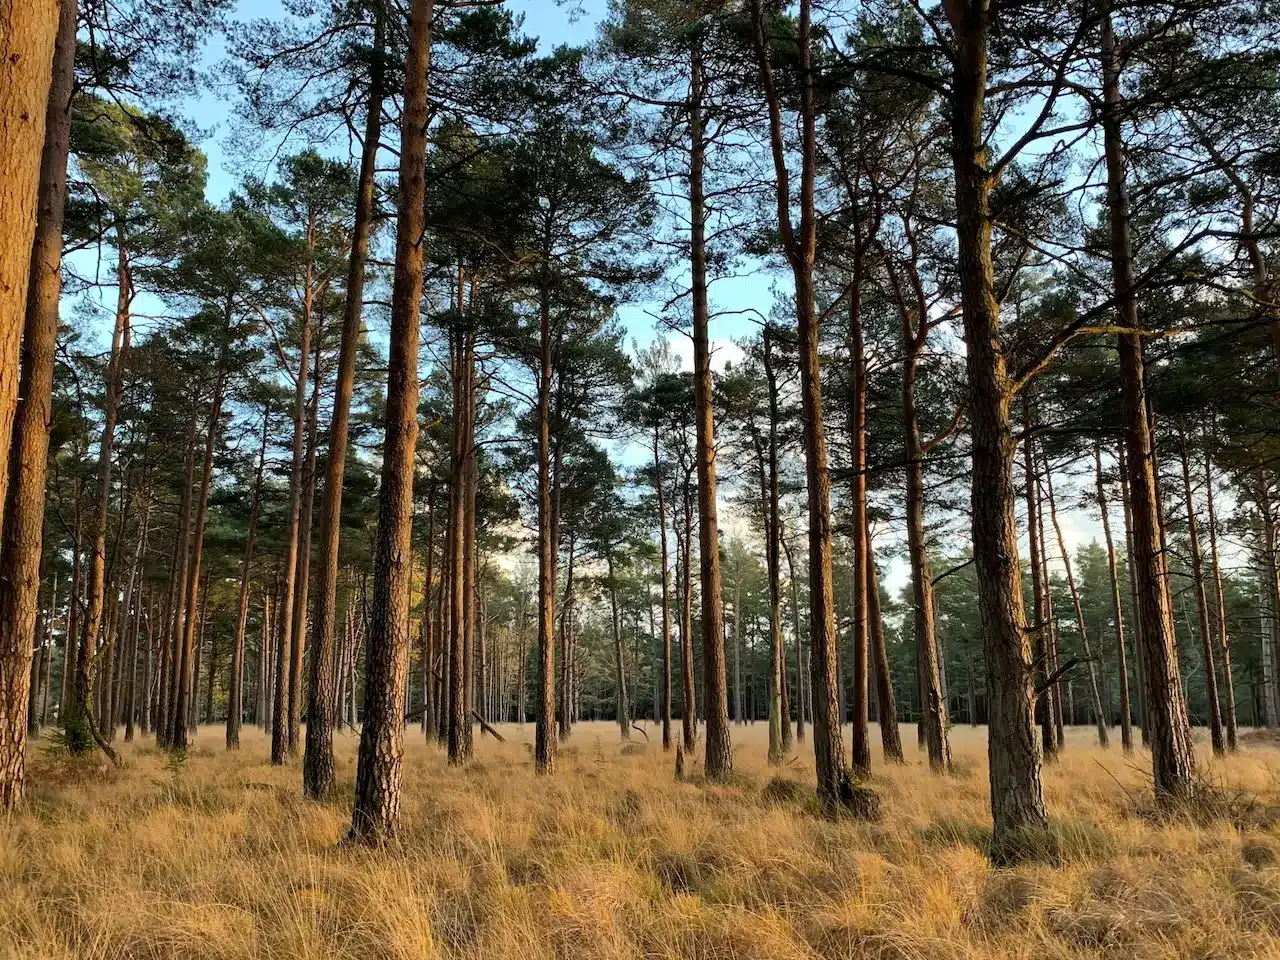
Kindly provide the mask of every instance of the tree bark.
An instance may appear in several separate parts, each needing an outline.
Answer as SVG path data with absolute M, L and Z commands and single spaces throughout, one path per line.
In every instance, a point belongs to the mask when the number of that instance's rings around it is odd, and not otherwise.
M 307 399 L 306 390 L 311 358 L 311 269 L 309 265 L 304 281 L 304 301 L 300 319 L 298 362 L 294 394 L 293 423 L 294 427 L 290 471 L 289 500 L 286 544 L 282 560 L 284 576 L 279 608 L 280 623 L 277 652 L 277 687 L 272 727 L 271 761 L 274 766 L 283 764 L 290 752 L 290 739 L 291 670 L 296 593 L 301 587 L 297 580 L 298 560 L 300 550 Z M 308 232 L 308 246 L 312 243 L 310 226 Z
M 128 248 L 122 225 L 117 225 L 117 304 L 110 356 L 106 373 L 103 432 L 100 440 L 97 473 L 97 496 L 93 506 L 92 521 L 93 543 L 91 550 L 83 634 L 78 652 L 70 715 L 78 713 L 91 729 L 97 729 L 91 697 L 93 690 L 93 665 L 100 641 L 105 634 L 106 537 L 109 514 L 112 465 L 119 398 L 122 391 L 125 356 L 128 352 L 130 307 L 133 294 Z
M 1048 683 L 1048 678 L 1054 667 L 1054 658 L 1046 637 L 1050 618 L 1048 592 L 1051 586 L 1047 581 L 1043 559 L 1041 534 L 1043 527 L 1038 479 L 1035 466 L 1030 418 L 1028 411 L 1024 444 L 1024 480 L 1027 505 L 1029 549 L 1033 592 L 1033 608 L 1030 629 L 1036 673 L 1036 683 L 1040 691 L 1035 708 L 1041 728 L 1041 748 L 1044 761 L 1051 762 L 1057 760 L 1058 744 L 1054 706 L 1058 685 Z
M 773 360 L 773 328 L 767 323 L 763 330 L 763 362 L 769 406 L 768 463 L 760 463 L 761 480 L 764 512 L 766 566 L 769 588 L 770 665 L 769 684 L 769 746 L 767 758 L 771 765 L 781 765 L 790 747 L 789 739 L 790 725 L 785 694 L 785 649 L 782 630 L 779 538 L 780 532 L 780 492 L 777 429 L 779 415 L 777 394 L 778 386 Z M 757 439 L 757 460 L 765 459 Z M 753 436 L 757 433 L 753 426 Z
M 660 434 L 658 426 L 655 422 L 653 438 L 653 452 L 654 486 L 657 499 L 660 549 L 662 608 L 662 676 L 660 692 L 663 751 L 669 751 L 672 747 L 672 656 L 669 564 L 665 496 L 662 463 L 660 453 Z
M 1197 611 L 1206 694 L 1209 711 L 1211 744 L 1214 754 L 1220 756 L 1225 754 L 1226 748 L 1218 691 L 1216 668 L 1213 652 L 1213 640 L 1198 527 L 1192 490 L 1189 457 L 1184 436 L 1180 445 L 1180 455 L 1187 520 L 1187 530 L 1190 547 L 1193 584 Z
M 186 572 L 185 619 L 180 650 L 177 691 L 170 745 L 175 750 L 184 751 L 188 746 L 188 712 L 195 696 L 195 665 L 199 652 L 196 628 L 200 592 L 199 581 L 212 475 L 227 369 L 226 361 L 231 335 L 231 318 L 229 305 L 207 429 L 200 488 L 196 503 L 196 515 L 192 539 L 191 556 Z
M 784 534 L 780 529 L 779 539 L 787 563 L 790 586 L 790 598 L 795 646 L 795 664 L 797 680 L 796 700 L 796 740 L 800 743 L 805 743 L 805 721 L 808 708 L 807 688 L 805 681 L 805 675 L 802 638 L 798 597 L 798 585 L 790 549 Z
M 809 536 L 810 648 L 814 711 L 814 747 L 819 799 L 827 809 L 846 803 L 853 795 L 841 734 L 838 701 L 839 671 L 831 551 L 830 484 L 823 417 L 819 345 L 819 323 L 814 304 L 813 274 L 816 251 L 816 221 L 814 202 L 817 158 L 815 94 L 811 69 L 810 28 L 811 0 L 801 1 L 796 46 L 801 83 L 800 92 L 801 148 L 800 221 L 798 233 L 791 224 L 790 178 L 786 162 L 780 97 L 774 84 L 760 0 L 752 4 L 754 45 L 769 115 L 770 142 L 776 181 L 778 227 L 794 280 L 800 361 L 802 415 L 808 500 Z
M 409 643 L 405 625 L 410 590 L 412 490 L 417 431 L 419 307 L 422 292 L 426 186 L 425 181 L 429 67 L 434 0 L 413 0 L 410 13 L 403 107 L 395 268 L 392 298 L 386 420 L 372 607 L 366 653 L 365 716 L 358 756 L 351 839 L 371 846 L 387 842 L 396 832 L 401 788 L 404 722 L 402 712 Z
M 866 430 L 867 376 L 861 314 L 861 293 L 864 265 L 863 238 L 855 223 L 853 276 L 849 292 L 849 317 L 848 344 L 853 385 L 849 416 L 851 456 L 851 518 L 853 553 L 853 626 L 852 637 L 853 685 L 850 760 L 854 776 L 870 776 L 871 764 L 867 698 L 869 609 L 868 582 L 870 561 L 867 522 Z
M 1117 460 L 1124 513 L 1126 559 L 1132 612 L 1134 616 L 1135 652 L 1135 664 L 1137 683 L 1137 702 L 1142 746 L 1147 747 L 1149 723 L 1147 717 L 1145 684 L 1142 663 L 1142 622 L 1139 613 L 1138 588 L 1134 573 L 1133 528 L 1131 505 L 1126 495 L 1129 485 L 1125 445 L 1122 440 L 1117 449 Z
M 914 628 L 919 686 L 922 703 L 921 719 L 931 770 L 947 773 L 952 763 L 948 733 L 947 703 L 942 691 L 933 582 L 925 530 L 924 446 L 920 434 L 917 395 L 917 373 L 919 361 L 927 343 L 927 319 L 922 296 L 912 312 L 900 287 L 896 272 L 890 268 L 890 278 L 899 310 L 904 348 L 902 394 L 906 468 L 905 508 L 914 605 Z
M 462 706 L 460 716 L 461 751 L 458 760 L 468 761 L 473 757 L 475 676 L 474 662 L 477 613 L 477 596 L 476 581 L 479 567 L 477 555 L 476 526 L 476 509 L 478 486 L 478 470 L 475 441 L 475 389 L 476 377 L 475 354 L 475 330 L 467 330 L 464 335 L 464 388 L 463 487 L 462 614 Z
M 437 691 L 433 666 L 436 640 L 435 619 L 431 604 L 431 588 L 434 577 L 435 506 L 436 493 L 434 482 L 428 489 L 428 520 L 423 597 L 423 616 L 421 630 L 423 701 L 422 731 L 427 740 L 434 739 L 436 732 Z
M 691 49 L 689 110 L 690 159 L 689 184 L 693 321 L 692 325 L 698 491 L 699 543 L 704 681 L 705 747 L 705 775 L 712 780 L 724 779 L 732 771 L 732 746 L 729 726 L 719 552 L 714 424 L 710 359 L 706 248 L 705 203 L 703 183 L 705 148 L 702 113 L 705 88 L 700 43 L 696 38 Z
M 376 162 L 380 140 L 383 97 L 383 24 L 379 4 L 370 6 L 374 19 L 374 47 L 372 52 L 363 144 L 357 191 L 334 397 L 329 432 L 328 463 L 321 506 L 313 620 L 313 638 L 303 772 L 304 793 L 313 798 L 328 797 L 334 786 L 333 732 L 338 705 L 329 683 L 335 656 L 335 620 L 343 486 L 349 434 L 350 413 L 363 310 L 363 294 L 370 237 L 372 232 Z
M 197 419 L 193 410 L 191 414 L 185 444 L 183 482 L 169 583 L 167 606 L 159 656 L 157 703 L 155 726 L 157 747 L 165 750 L 172 749 L 173 716 L 176 700 L 177 665 L 181 656 L 178 652 L 183 629 L 184 596 L 189 549 Z
M 1214 609 L 1216 621 L 1218 647 L 1223 664 L 1226 740 L 1227 751 L 1235 753 L 1238 748 L 1238 735 L 1234 683 L 1232 674 L 1231 653 L 1225 598 L 1217 545 L 1217 524 L 1213 488 L 1214 481 L 1211 461 L 1206 449 L 1205 456 L 1205 478 L 1211 570 L 1214 587 Z
M 1046 485 L 1051 521 L 1055 532 L 1072 602 L 1079 634 L 1087 665 L 1091 700 L 1100 746 L 1106 749 L 1109 745 L 1108 719 L 1103 709 L 1097 677 L 1096 665 L 1088 636 L 1082 608 L 1065 539 L 1057 515 L 1051 468 L 1046 455 L 1044 459 Z
M 226 729 L 226 749 L 239 749 L 243 709 L 243 680 L 245 656 L 245 637 L 255 537 L 261 506 L 261 494 L 270 415 L 269 405 L 264 409 L 260 453 L 253 488 L 251 509 L 242 561 L 236 625 L 231 660 Z
M 989 776 L 993 822 L 992 858 L 999 863 L 1016 856 L 1018 834 L 1028 829 L 1043 829 L 1047 823 L 1034 721 L 1034 666 L 1023 605 L 1014 508 L 1016 494 L 1012 478 L 1015 451 L 1010 412 L 1012 386 L 1006 368 L 991 252 L 990 182 L 983 123 L 988 66 L 989 5 L 979 0 L 945 0 L 943 5 L 954 34 L 954 57 L 950 94 L 950 119 L 957 219 L 958 271 L 965 338 L 972 445 L 972 526 L 987 678 Z
M 1096 498 L 1101 518 L 1107 554 L 1113 616 L 1115 623 L 1119 677 L 1120 715 L 1123 751 L 1127 754 L 1133 751 L 1132 723 L 1123 609 L 1120 594 L 1115 551 L 1109 516 L 1109 509 L 1103 479 L 1100 443 L 1095 443 L 1094 453 L 1095 463 L 1095 484 Z
M 682 503 L 683 509 L 683 538 L 677 537 L 680 564 L 679 585 L 681 650 L 682 720 L 683 745 L 686 752 L 690 753 L 695 749 L 697 736 L 697 701 L 694 677 L 694 661 L 692 631 L 692 574 L 693 496 L 690 471 L 686 470 L 684 474 Z
M 1136 586 L 1149 731 L 1144 725 L 1152 751 L 1156 801 L 1165 804 L 1188 800 L 1194 790 L 1195 763 L 1169 601 L 1163 580 L 1164 568 L 1152 432 L 1147 404 L 1144 362 L 1137 305 L 1133 293 L 1133 258 L 1121 128 L 1120 67 L 1117 58 L 1115 36 L 1108 11 L 1102 25 L 1103 130 L 1108 186 L 1108 205 L 1113 283 L 1121 325 L 1134 332 L 1119 336 L 1119 356 L 1128 463 L 1128 498 L 1131 512 L 1134 562 L 1131 570 Z
M 0 0 L 0 109 L 0 169 L 5 173 L 0 183 L 0 265 L 0 451 L 0 505 L 6 504 L 11 480 L 8 460 L 20 390 L 20 346 L 24 333 L 33 250 L 44 165 L 43 160 L 56 38 L 61 20 L 59 0 Z M 5 767 L 19 785 L 24 740 L 18 743 L 16 734 L 7 733 Z M 10 715 L 6 703 L 4 721 L 25 728 L 25 694 Z M 13 666 L 26 661 L 30 653 L 10 649 L 7 635 L 4 653 L 13 658 Z M 4 699 L 27 684 L 6 670 L 5 676 L 14 678 L 3 692 Z M 14 805 L 22 792 L 20 786 L 2 788 L 13 791 Z M 29 634 L 23 634 L 22 643 L 29 642 Z
M 612 548 L 607 548 L 606 553 L 606 566 L 607 570 L 612 632 L 615 657 L 616 720 L 620 729 L 621 740 L 630 740 L 630 720 L 624 661 L 624 657 L 615 572 Z
M 317 474 L 318 422 L 322 374 L 321 361 L 323 342 L 320 326 L 318 324 L 314 338 L 312 393 L 308 417 L 307 438 L 301 507 L 298 529 L 298 544 L 293 605 L 290 652 L 289 684 L 288 748 L 290 756 L 297 756 L 303 749 L 301 735 L 304 653 L 307 644 L 311 549 Z
M 869 525 L 866 533 L 868 546 L 867 587 L 869 610 L 870 641 L 874 661 L 877 703 L 883 753 L 887 762 L 905 763 L 898 719 L 896 697 L 892 683 L 891 668 L 887 650 L 878 576 L 872 548 L 871 535 Z M 949 743 L 944 754 L 949 754 Z
M 0 252 L 0 437 L 9 443 L 8 455 L 0 464 L 0 646 L 0 794 L 0 811 L 15 809 L 23 793 L 26 733 L 21 707 L 27 704 L 32 635 L 37 620 L 54 358 L 57 328 L 76 19 L 75 1 L 20 2 L 0 4 L 0 21 L 19 32 L 0 39 L 4 59 L 0 69 L 0 127 L 4 135 L 0 166 L 6 173 L 0 188 L 0 223 L 5 224 L 5 241 Z

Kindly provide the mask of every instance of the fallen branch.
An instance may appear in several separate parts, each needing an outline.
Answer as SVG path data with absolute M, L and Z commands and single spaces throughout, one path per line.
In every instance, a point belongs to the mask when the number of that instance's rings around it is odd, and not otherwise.
M 109 759 L 117 769 L 122 768 L 123 762 L 117 753 L 99 732 L 93 713 L 87 704 L 83 707 L 86 723 L 92 737 L 97 745 Z
M 500 743 L 506 743 L 505 738 L 500 734 L 474 710 L 470 714 L 480 725 L 482 732 L 487 733 Z
M 646 731 L 638 725 L 633 722 L 631 725 L 633 729 L 634 729 L 641 733 L 645 738 L 646 742 L 651 742 Z

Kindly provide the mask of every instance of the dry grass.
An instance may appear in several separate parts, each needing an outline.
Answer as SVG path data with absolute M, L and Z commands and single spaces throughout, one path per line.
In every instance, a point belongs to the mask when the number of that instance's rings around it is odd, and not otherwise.
M 1253 807 L 1249 824 L 1157 824 L 1134 809 L 1145 773 L 1120 755 L 1088 746 L 1089 730 L 1078 729 L 1062 762 L 1046 773 L 1046 789 L 1061 851 L 1059 860 L 994 871 L 982 853 L 987 824 L 983 731 L 955 730 L 960 775 L 935 779 L 916 758 L 907 768 L 878 768 L 872 784 L 883 796 L 883 822 L 826 821 L 813 814 L 811 758 L 803 753 L 782 774 L 805 788 L 769 783 L 762 724 L 736 731 L 738 776 L 726 787 L 673 779 L 673 760 L 656 745 L 623 753 L 612 724 L 579 725 L 553 779 L 535 779 L 525 743 L 533 728 L 504 728 L 512 743 L 478 742 L 478 761 L 455 770 L 413 728 L 408 732 L 402 844 L 382 854 L 337 846 L 348 822 L 355 742 L 345 735 L 338 744 L 341 796 L 322 806 L 301 799 L 298 767 L 270 768 L 264 739 L 250 729 L 238 755 L 222 751 L 220 729 L 203 730 L 190 760 L 176 771 L 148 746 L 128 746 L 125 771 L 69 769 L 35 750 L 27 810 L 0 831 L 0 956 L 7 958 L 291 958 L 536 960 L 540 958 L 760 958 L 1215 958 L 1280 957 L 1280 831 Z M 1275 792 L 1280 749 L 1253 746 L 1211 770 L 1218 781 L 1267 801 Z

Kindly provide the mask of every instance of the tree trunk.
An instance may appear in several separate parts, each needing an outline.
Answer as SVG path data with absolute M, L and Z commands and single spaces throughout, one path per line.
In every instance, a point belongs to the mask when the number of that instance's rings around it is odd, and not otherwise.
M 169 583 L 167 605 L 159 655 L 157 702 L 155 725 L 157 748 L 167 750 L 172 748 L 173 712 L 175 707 L 180 641 L 183 629 L 184 594 L 189 553 L 192 491 L 193 487 L 196 429 L 196 416 L 192 410 L 185 445 L 183 483 Z
M 383 97 L 383 25 L 378 4 L 370 6 L 374 19 L 374 47 L 370 61 L 370 77 L 361 163 L 357 189 L 334 399 L 329 430 L 328 461 L 321 506 L 313 620 L 313 637 L 303 774 L 304 792 L 315 799 L 329 796 L 334 786 L 333 733 L 337 703 L 328 682 L 335 658 L 335 619 L 343 487 L 349 434 L 350 412 L 363 311 L 363 291 L 370 238 L 372 231 L 376 162 L 380 138 Z
M 57 327 L 76 20 L 75 0 L 21 0 L 17 3 L 0 3 L 0 18 L 11 30 L 0 42 L 4 57 L 0 72 L 0 110 L 4 135 L 0 168 L 6 172 L 0 191 L 0 222 L 6 225 L 0 273 L 0 436 L 9 443 L 8 457 L 0 463 L 0 671 L 5 680 L 0 683 L 0 810 L 14 810 L 22 797 L 26 734 L 20 708 L 27 702 L 32 633 L 37 618 L 54 357 Z
M 867 698 L 869 607 L 867 587 L 870 567 L 867 509 L 866 430 L 867 376 L 861 314 L 861 295 L 863 268 L 863 242 L 859 228 L 855 225 L 853 260 L 853 277 L 849 292 L 849 329 L 847 338 L 853 382 L 852 401 L 849 412 L 852 493 L 850 504 L 853 552 L 853 616 L 852 647 L 853 673 L 852 724 L 850 761 L 855 777 L 870 776 L 871 765 Z
M 916 376 L 920 356 L 926 345 L 927 319 L 918 309 L 914 318 L 897 286 L 896 275 L 891 274 L 897 295 L 905 350 L 902 389 L 906 462 L 906 494 L 904 503 L 912 578 L 916 656 L 922 707 L 921 715 L 931 770 L 947 773 L 951 763 L 946 700 L 943 696 L 937 635 L 933 579 L 929 561 L 924 518 L 925 511 L 924 448 L 919 429 Z
M 892 683 L 891 669 L 884 630 L 884 618 L 881 603 L 879 581 L 873 551 L 869 526 L 866 533 L 868 546 L 867 586 L 871 648 L 875 665 L 875 675 L 878 718 L 881 729 L 882 748 L 886 762 L 905 763 L 898 719 L 896 697 Z
M 734 581 L 733 653 L 734 663 L 734 711 L 733 720 L 738 724 L 745 724 L 743 679 L 742 674 L 741 601 L 741 582 L 742 572 L 740 560 L 735 564 Z
M 693 514 L 691 480 L 690 473 L 686 471 L 684 477 L 682 505 L 683 509 L 683 532 L 682 547 L 678 544 L 680 552 L 680 621 L 682 669 L 682 722 L 683 744 L 685 751 L 690 753 L 695 749 L 697 736 L 697 702 L 694 678 L 694 663 L 692 629 L 692 563 L 691 558 L 692 544 Z
M 1054 668 L 1054 659 L 1046 638 L 1049 618 L 1048 584 L 1043 560 L 1041 533 L 1043 528 L 1038 479 L 1035 468 L 1030 418 L 1028 412 L 1024 445 L 1024 479 L 1027 507 L 1029 548 L 1033 591 L 1033 607 L 1031 625 L 1031 634 L 1037 686 L 1040 690 L 1035 709 L 1041 728 L 1041 748 L 1044 761 L 1051 762 L 1057 760 L 1058 744 L 1054 705 L 1059 685 L 1047 683 L 1048 677 Z
M 261 493 L 269 426 L 270 410 L 269 404 L 264 410 L 260 453 L 253 486 L 252 503 L 241 570 L 241 579 L 238 599 L 236 627 L 233 641 L 226 728 L 226 749 L 238 749 L 243 712 L 243 680 L 245 656 L 245 636 L 255 536 L 261 505 Z
M 1238 735 L 1234 683 L 1232 674 L 1231 653 L 1224 590 L 1217 545 L 1217 523 L 1213 490 L 1214 481 L 1211 461 L 1206 449 L 1205 456 L 1205 477 L 1211 569 L 1214 587 L 1214 609 L 1216 621 L 1218 646 L 1223 664 L 1226 739 L 1227 751 L 1235 753 L 1238 748 Z
M 790 721 L 787 708 L 785 680 L 786 668 L 781 609 L 780 558 L 780 492 L 777 429 L 779 416 L 777 392 L 777 377 L 773 362 L 773 328 L 766 323 L 763 332 L 763 361 L 769 405 L 769 426 L 767 468 L 764 463 L 760 463 L 761 481 L 765 514 L 766 564 L 769 588 L 770 665 L 769 684 L 769 746 L 767 758 L 771 765 L 781 765 L 790 747 Z M 763 460 L 759 446 L 757 441 L 757 459 Z
M 1180 446 L 1180 454 L 1187 519 L 1187 530 L 1190 547 L 1194 594 L 1196 603 L 1207 702 L 1208 706 L 1212 749 L 1215 755 L 1224 756 L 1226 749 L 1217 684 L 1216 667 L 1213 652 L 1213 640 L 1199 535 L 1192 490 L 1189 459 L 1184 436 Z
M 1137 687 L 1138 714 L 1142 746 L 1146 747 L 1149 724 L 1147 717 L 1145 684 L 1142 666 L 1142 623 L 1139 614 L 1138 592 L 1137 583 L 1133 573 L 1134 567 L 1132 509 L 1126 494 L 1129 487 L 1125 446 L 1122 441 L 1117 448 L 1117 460 L 1124 513 L 1126 560 L 1130 592 L 1131 607 L 1134 616 L 1135 652 L 1135 663 Z
M 1018 835 L 1026 829 L 1042 829 L 1047 823 L 1034 721 L 1035 671 L 1024 611 L 1014 511 L 1015 492 L 1012 477 L 1015 452 L 1010 413 L 1011 389 L 1002 342 L 991 252 L 990 177 L 988 172 L 983 122 L 987 76 L 988 4 L 974 0 L 945 0 L 944 7 L 954 33 L 955 56 L 950 95 L 951 144 L 955 183 L 959 280 L 966 347 L 972 446 L 972 526 L 987 679 L 989 777 L 993 820 L 992 858 L 999 863 L 1016 856 Z
M 540 306 L 540 349 L 537 381 L 538 447 L 538 654 L 537 693 L 535 700 L 535 771 L 540 774 L 551 774 L 554 765 L 556 712 L 555 708 L 556 568 L 558 557 L 558 540 L 552 500 L 551 456 L 552 452 L 550 427 L 554 345 L 552 336 L 549 295 L 544 291 Z M 568 712 L 566 708 L 562 722 L 568 724 Z M 568 676 L 562 676 L 562 682 L 568 683 Z
M 809 708 L 807 694 L 808 688 L 805 682 L 805 669 L 798 597 L 798 585 L 790 549 L 784 534 L 780 531 L 779 538 L 787 563 L 790 586 L 790 601 L 796 652 L 795 663 L 797 680 L 796 705 L 796 740 L 800 743 L 805 743 L 805 726 L 806 712 Z
M 1121 325 L 1133 331 L 1119 337 L 1119 356 L 1129 473 L 1128 499 L 1131 507 L 1134 563 L 1131 572 L 1137 587 L 1142 656 L 1155 790 L 1158 803 L 1171 803 L 1189 799 L 1194 789 L 1194 757 L 1168 596 L 1163 581 L 1164 569 L 1152 433 L 1147 406 L 1145 372 L 1137 304 L 1133 295 L 1133 259 L 1121 129 L 1121 96 L 1115 37 L 1108 12 L 1102 24 L 1103 129 L 1108 185 L 1108 202 L 1113 283 Z
M 436 490 L 433 482 L 428 489 L 428 521 L 423 598 L 423 617 L 421 631 L 423 702 L 422 728 L 424 736 L 430 740 L 436 737 L 436 715 L 438 694 L 433 666 L 436 640 L 435 619 L 431 605 L 431 588 L 434 577 L 434 555 Z
M 1088 637 L 1082 608 L 1065 539 L 1057 515 L 1051 468 L 1046 455 L 1044 459 L 1046 485 L 1051 521 L 1055 532 L 1071 598 L 1082 646 L 1087 663 L 1091 701 L 1100 746 L 1106 749 L 1109 745 L 1108 719 L 1102 707 L 1102 702 L 1098 683 L 1096 665 Z
M 622 740 L 630 740 L 630 721 L 624 663 L 624 659 L 615 573 L 612 550 L 608 549 L 606 553 L 606 562 L 613 642 L 615 655 L 615 685 L 616 693 L 615 714 Z
M 1103 482 L 1101 451 L 1101 443 L 1095 443 L 1094 451 L 1095 465 L 1095 489 L 1106 545 L 1113 616 L 1115 622 L 1120 701 L 1120 717 L 1123 749 L 1126 754 L 1133 752 L 1132 720 L 1130 702 L 1127 655 L 1124 626 L 1124 617 L 1120 594 L 1115 551 L 1110 523 L 1108 503 Z
M 303 477 L 302 499 L 298 530 L 299 540 L 297 553 L 290 650 L 289 686 L 288 747 L 290 756 L 297 756 L 303 749 L 301 734 L 304 653 L 307 639 L 310 578 L 309 574 L 316 485 L 318 434 L 318 416 L 321 387 L 321 357 L 324 343 L 318 323 L 314 338 L 312 390 L 307 432 L 307 452 Z M 304 773 L 304 791 L 307 780 Z
M 20 391 L 20 345 L 23 337 L 33 250 L 45 166 L 42 161 L 51 96 L 51 82 L 61 6 L 58 0 L 0 0 L 0 22 L 6 27 L 0 35 L 0 167 L 4 174 L 0 187 L 0 224 L 4 225 L 0 250 L 0 451 L 0 505 L 7 504 L 11 478 L 8 461 Z M 3 761 L 6 803 L 20 799 L 24 736 L 6 729 Z M 25 729 L 26 681 L 6 669 L 7 682 L 0 698 L 6 700 L 21 687 L 24 694 L 10 714 L 7 701 L 2 707 L 4 724 Z M 5 635 L 5 667 L 25 663 L 31 652 L 10 647 L 11 635 Z M 30 634 L 22 634 L 21 645 L 29 644 Z M 58 77 L 59 88 L 65 92 L 64 77 Z
M 298 560 L 300 551 L 307 400 L 306 390 L 311 358 L 311 276 L 309 265 L 304 280 L 304 301 L 300 319 L 298 363 L 294 395 L 292 447 L 286 544 L 282 560 L 284 579 L 279 608 L 280 627 L 277 642 L 277 695 L 273 713 L 271 759 L 273 765 L 283 765 L 290 751 L 291 670 L 296 593 L 301 587 L 297 580 Z M 308 228 L 308 245 L 312 242 Z
M 272 619 L 273 595 L 263 588 L 263 605 L 259 639 L 259 669 L 256 723 L 265 731 L 271 729 L 275 687 L 274 678 L 275 653 L 274 648 L 274 633 Z
M 410 16 L 403 105 L 395 268 L 392 298 L 389 369 L 372 610 L 366 649 L 365 714 L 357 766 L 351 838 L 373 846 L 385 842 L 395 834 L 399 809 L 404 722 L 401 714 L 406 677 L 409 639 L 404 630 L 410 589 L 412 490 L 417 432 L 419 311 L 422 289 L 428 80 L 434 0 L 412 0 Z
M 477 612 L 476 595 L 477 558 L 476 527 L 476 510 L 478 477 L 475 440 L 475 333 L 473 329 L 464 335 L 464 398 L 463 494 L 462 611 L 462 707 L 460 715 L 462 749 L 458 759 L 471 760 L 473 753 L 473 718 L 475 681 L 473 659 L 474 655 Z
M 223 341 L 207 428 L 200 489 L 196 503 L 196 516 L 192 539 L 191 557 L 188 565 L 185 598 L 185 620 L 181 645 L 171 745 L 174 750 L 185 751 L 188 746 L 188 730 L 187 717 L 190 704 L 194 703 L 195 661 L 199 653 L 198 642 L 195 636 L 197 612 L 199 608 L 199 581 L 211 483 L 227 369 L 226 359 L 231 335 L 231 315 L 228 307 Z
M 819 321 L 814 307 L 813 271 L 816 252 L 816 223 L 814 199 L 817 160 L 815 95 L 810 64 L 810 28 L 811 0 L 801 1 L 796 46 L 801 79 L 800 100 L 802 170 L 800 192 L 800 222 L 798 234 L 791 225 L 790 180 L 786 162 L 780 97 L 775 87 L 764 29 L 762 3 L 757 0 L 752 4 L 754 44 L 769 114 L 770 141 L 776 181 L 778 226 L 794 281 L 800 359 L 801 395 L 809 526 L 810 649 L 814 708 L 814 747 L 819 799 L 829 809 L 847 802 L 853 796 L 837 712 L 839 673 L 831 551 L 830 484 L 823 417 L 819 346 Z
M 1280 724 L 1280 657 L 1276 656 L 1280 648 L 1280 567 L 1277 563 L 1276 536 L 1266 479 L 1259 469 L 1255 474 L 1255 497 L 1258 510 L 1258 549 L 1262 577 L 1258 586 L 1265 715 L 1267 726 L 1273 728 Z
M 729 727 L 719 553 L 712 375 L 710 367 L 709 323 L 703 182 L 705 145 L 702 117 L 704 83 L 700 44 L 696 39 L 691 48 L 689 112 L 690 157 L 689 183 L 694 373 L 700 564 L 704 682 L 705 744 L 705 775 L 712 780 L 724 779 L 732 770 L 732 747 Z
M 97 729 L 90 698 L 93 688 L 93 665 L 105 624 L 105 557 L 113 455 L 118 403 L 122 392 L 125 357 L 128 351 L 130 314 L 133 292 L 128 250 L 122 225 L 117 225 L 117 304 L 110 357 L 106 373 L 103 432 L 100 441 L 97 475 L 97 497 L 94 503 L 92 517 L 93 544 L 91 552 L 83 635 L 78 653 L 70 714 L 74 717 L 78 713 L 92 730 Z
M 660 549 L 662 608 L 662 678 L 659 692 L 663 742 L 663 751 L 669 751 L 672 747 L 672 660 L 669 562 L 666 523 L 666 511 L 663 474 L 659 443 L 660 437 L 658 425 L 654 424 L 653 451 L 654 486 L 657 499 Z

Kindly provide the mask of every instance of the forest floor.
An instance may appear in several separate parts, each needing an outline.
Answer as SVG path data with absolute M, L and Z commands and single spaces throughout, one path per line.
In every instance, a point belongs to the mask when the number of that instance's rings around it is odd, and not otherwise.
M 1045 792 L 1059 845 L 1057 857 L 997 871 L 983 855 L 988 829 L 985 729 L 955 729 L 956 775 L 934 778 L 916 750 L 914 728 L 904 728 L 909 765 L 876 768 L 871 784 L 883 797 L 880 823 L 823 820 L 813 808 L 811 754 L 803 748 L 779 775 L 801 786 L 778 785 L 765 764 L 766 724 L 735 728 L 735 777 L 727 786 L 701 784 L 696 760 L 685 783 L 673 781 L 673 757 L 637 735 L 624 747 L 613 724 L 579 724 L 551 779 L 535 778 L 526 744 L 534 727 L 502 726 L 507 744 L 478 737 L 476 762 L 454 770 L 414 726 L 407 733 L 401 842 L 384 853 L 338 846 L 349 821 L 356 740 L 347 732 L 338 742 L 339 795 L 324 805 L 302 799 L 298 763 L 271 768 L 264 736 L 248 727 L 239 753 L 224 752 L 221 728 L 203 728 L 187 761 L 168 765 L 149 740 L 124 746 L 125 769 L 69 763 L 33 745 L 26 810 L 0 829 L 0 958 L 270 958 L 536 960 L 875 958 L 1280 958 L 1280 748 L 1250 744 L 1238 756 L 1206 766 L 1229 817 L 1208 822 L 1157 823 L 1146 808 L 1146 758 L 1091 746 L 1092 729 L 1076 728 L 1061 762 L 1045 771 Z

